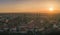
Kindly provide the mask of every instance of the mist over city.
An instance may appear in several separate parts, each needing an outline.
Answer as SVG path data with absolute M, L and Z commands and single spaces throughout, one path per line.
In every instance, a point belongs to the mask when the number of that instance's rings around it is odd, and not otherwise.
M 60 35 L 60 0 L 0 0 L 0 34 L 3 35 Z

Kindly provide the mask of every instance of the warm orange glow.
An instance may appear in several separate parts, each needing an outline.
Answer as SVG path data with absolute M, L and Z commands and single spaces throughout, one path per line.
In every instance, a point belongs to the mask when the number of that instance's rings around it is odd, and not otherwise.
M 29 2 L 25 3 L 26 2 L 22 3 L 24 2 L 20 3 L 19 1 L 19 3 L 11 4 L 3 4 L 1 5 L 0 3 L 0 13 L 55 13 L 55 11 L 59 12 L 60 11 L 56 11 L 60 9 L 56 2 L 52 2 L 52 4 L 50 1 L 45 3 L 45 1 L 41 2 L 37 3 L 39 2 L 33 2 L 31 1 L 33 3 L 30 3 L 30 0 Z
M 52 6 L 51 8 L 49 8 L 50 11 L 54 11 L 53 10 Z

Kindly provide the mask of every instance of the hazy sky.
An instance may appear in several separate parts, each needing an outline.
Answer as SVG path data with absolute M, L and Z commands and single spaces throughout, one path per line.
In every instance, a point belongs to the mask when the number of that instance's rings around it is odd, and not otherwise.
M 42 11 L 46 11 L 51 7 L 55 8 L 53 9 L 55 10 L 59 10 L 60 8 L 60 0 L 0 0 L 0 11 L 1 13 L 8 12 L 33 12 Z

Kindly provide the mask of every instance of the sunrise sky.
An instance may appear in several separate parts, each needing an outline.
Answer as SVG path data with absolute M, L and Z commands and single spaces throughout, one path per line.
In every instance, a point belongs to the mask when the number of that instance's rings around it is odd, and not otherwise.
M 15 13 L 28 12 L 40 12 L 41 14 L 41 11 L 44 13 L 48 11 L 50 10 L 48 9 L 59 10 L 60 10 L 60 0 L 0 0 L 0 13 Z

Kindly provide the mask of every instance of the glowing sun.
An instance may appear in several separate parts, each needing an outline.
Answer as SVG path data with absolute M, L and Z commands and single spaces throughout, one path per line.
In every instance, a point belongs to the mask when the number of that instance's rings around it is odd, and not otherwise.
M 54 10 L 53 7 L 50 7 L 49 10 L 52 11 Z

